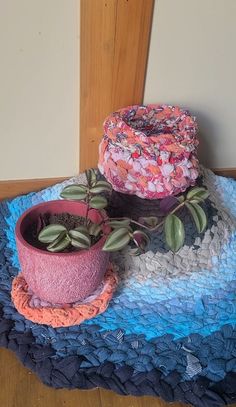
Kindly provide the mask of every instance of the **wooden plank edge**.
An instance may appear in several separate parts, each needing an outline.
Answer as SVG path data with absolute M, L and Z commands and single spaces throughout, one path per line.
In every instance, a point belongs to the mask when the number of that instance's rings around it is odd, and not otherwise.
M 61 182 L 71 177 L 57 177 L 55 178 L 32 179 L 14 180 L 8 180 L 0 181 L 0 200 L 11 198 L 15 196 L 25 194 L 31 192 L 40 190 Z M 217 175 L 234 178 L 236 179 L 236 168 L 216 168 L 211 170 Z
M 0 181 L 0 200 L 6 199 L 14 197 L 18 195 L 26 194 L 30 192 L 38 191 L 58 183 L 62 182 L 71 177 L 56 177 L 54 178 L 31 179 L 15 180 L 8 180 Z
M 215 168 L 211 170 L 217 175 L 223 176 L 226 177 L 230 177 L 236 179 L 236 168 Z

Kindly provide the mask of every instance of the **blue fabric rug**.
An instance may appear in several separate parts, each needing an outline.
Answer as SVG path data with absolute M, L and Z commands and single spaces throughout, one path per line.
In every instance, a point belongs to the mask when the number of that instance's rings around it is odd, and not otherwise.
M 121 394 L 160 396 L 167 401 L 181 401 L 195 406 L 214 407 L 236 402 L 236 185 L 236 181 L 216 176 L 208 170 L 202 168 L 203 182 L 211 194 L 205 208 L 209 218 L 208 227 L 203 235 L 196 235 L 191 219 L 185 218 L 187 237 L 186 244 L 175 256 L 163 246 L 161 234 L 153 236 L 150 251 L 139 257 L 130 257 L 127 250 L 113 255 L 113 261 L 119 269 L 121 283 L 106 312 L 78 326 L 55 329 L 28 321 L 16 311 L 11 301 L 10 294 L 12 280 L 19 270 L 14 231 L 17 219 L 25 210 L 37 203 L 57 198 L 65 184 L 76 181 L 84 182 L 84 175 L 43 190 L 0 203 L 0 346 L 7 347 L 16 353 L 24 365 L 34 371 L 45 384 L 58 388 L 84 388 L 103 387 Z

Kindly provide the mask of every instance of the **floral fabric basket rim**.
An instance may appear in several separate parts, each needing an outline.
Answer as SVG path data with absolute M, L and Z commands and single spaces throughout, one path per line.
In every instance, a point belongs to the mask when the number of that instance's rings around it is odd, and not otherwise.
M 141 141 L 147 145 L 151 145 L 161 137 L 170 135 L 174 136 L 177 143 L 185 145 L 189 143 L 194 143 L 197 147 L 198 143 L 198 139 L 194 139 L 198 131 L 198 127 L 196 122 L 196 118 L 186 109 L 176 106 L 168 104 L 149 104 L 147 105 L 130 105 L 124 108 L 119 109 L 110 115 L 105 119 L 103 124 L 106 136 L 112 141 L 115 142 L 112 129 L 116 127 L 118 128 L 122 126 L 122 135 L 126 134 L 130 144 L 137 144 Z M 188 125 L 189 129 L 181 132 L 181 137 L 177 136 L 174 132 L 160 132 L 157 136 L 146 135 L 145 131 L 138 130 L 127 123 L 127 112 L 134 110 L 137 112 L 142 110 L 142 113 L 149 113 L 154 110 L 158 113 L 166 114 L 171 111 L 171 117 L 175 116 L 178 121 L 178 127 L 188 119 L 189 121 Z M 162 123 L 167 123 L 167 119 L 163 118 Z M 186 137 L 192 133 L 193 137 Z

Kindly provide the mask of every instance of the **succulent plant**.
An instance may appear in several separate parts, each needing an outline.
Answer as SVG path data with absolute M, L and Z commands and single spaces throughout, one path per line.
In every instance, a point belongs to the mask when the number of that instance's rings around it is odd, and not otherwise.
M 86 171 L 87 185 L 75 184 L 66 186 L 61 193 L 61 198 L 82 201 L 87 204 L 87 210 L 83 224 L 69 231 L 65 226 L 57 224 L 52 224 L 45 227 L 41 230 L 38 236 L 39 241 L 47 245 L 46 249 L 52 252 L 60 252 L 71 246 L 77 249 L 88 249 L 91 247 L 93 238 L 99 238 L 103 233 L 103 224 L 110 226 L 111 232 L 107 234 L 103 250 L 111 252 L 121 250 L 132 242 L 131 254 L 138 255 L 145 252 L 149 244 L 149 236 L 145 231 L 150 233 L 156 231 L 163 226 L 166 243 L 173 252 L 177 252 L 183 245 L 185 240 L 185 231 L 183 222 L 176 214 L 179 210 L 185 206 L 190 213 L 195 223 L 196 227 L 198 233 L 202 233 L 206 227 L 207 223 L 206 215 L 203 209 L 200 205 L 209 196 L 209 192 L 203 187 L 194 187 L 189 190 L 186 195 L 180 195 L 167 204 L 168 210 L 160 221 L 158 217 L 153 216 L 140 218 L 138 222 L 129 218 L 110 218 L 106 216 L 104 209 L 108 206 L 108 201 L 104 193 L 111 192 L 112 188 L 108 182 L 99 179 L 96 170 L 92 169 Z M 92 222 L 88 217 L 90 209 L 97 209 L 103 212 L 103 220 L 98 224 Z

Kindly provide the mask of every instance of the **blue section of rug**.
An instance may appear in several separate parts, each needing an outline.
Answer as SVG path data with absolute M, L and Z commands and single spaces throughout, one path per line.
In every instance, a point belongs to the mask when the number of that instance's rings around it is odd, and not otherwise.
M 61 190 L 70 181 L 33 193 L 0 203 L 0 346 L 7 347 L 16 353 L 24 365 L 36 372 L 45 384 L 58 388 L 78 388 L 89 389 L 95 387 L 111 389 L 120 394 L 146 395 L 159 396 L 168 401 L 181 401 L 197 407 L 211 407 L 225 405 L 236 401 L 236 184 L 233 180 L 215 176 L 210 171 L 203 169 L 203 182 L 211 193 L 208 205 L 209 215 L 213 218 L 203 236 L 197 236 L 193 244 L 187 244 L 175 255 L 167 251 L 158 252 L 159 238 L 154 236 L 150 251 L 138 258 L 133 258 L 125 251 L 114 255 L 112 261 L 118 265 L 121 280 L 120 285 L 106 312 L 78 326 L 54 329 L 45 325 L 39 325 L 27 320 L 17 312 L 12 303 L 10 295 L 12 278 L 19 273 L 19 269 L 14 232 L 16 221 L 23 212 L 34 204 L 58 198 Z M 192 227 L 190 223 L 186 228 L 192 236 Z M 81 175 L 77 179 L 82 183 L 85 177 Z

